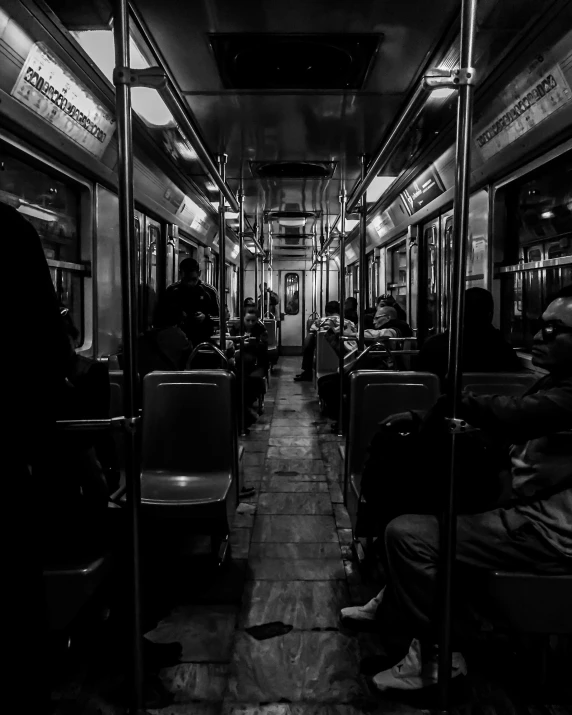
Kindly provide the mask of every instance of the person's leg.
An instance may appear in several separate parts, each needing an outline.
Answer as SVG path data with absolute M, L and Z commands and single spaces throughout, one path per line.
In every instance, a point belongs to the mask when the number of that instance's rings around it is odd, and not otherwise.
M 395 633 L 397 628 L 411 637 L 420 635 L 431 648 L 428 656 L 424 655 L 419 641 L 413 640 L 409 653 L 403 661 L 390 670 L 380 673 L 374 677 L 375 686 L 382 690 L 386 688 L 418 688 L 435 682 L 437 677 L 437 661 L 432 644 L 437 641 L 433 626 L 437 621 L 438 595 L 439 521 L 435 516 L 405 515 L 395 519 L 388 525 L 385 535 L 388 585 L 379 609 L 380 625 L 386 634 Z M 499 568 L 550 573 L 565 573 L 567 568 L 562 559 L 543 542 L 529 523 L 514 510 L 497 509 L 483 514 L 459 516 L 457 521 L 456 570 L 462 567 L 485 570 Z M 462 635 L 464 622 L 461 616 L 465 602 L 459 587 L 459 579 L 454 583 L 456 608 L 453 617 L 454 636 Z M 453 660 L 453 674 L 466 671 L 462 655 L 456 654 Z
M 315 333 L 309 333 L 304 340 L 302 354 L 302 372 L 296 376 L 295 380 L 299 381 L 303 380 L 308 381 L 312 380 L 314 355 L 316 343 L 316 337 Z

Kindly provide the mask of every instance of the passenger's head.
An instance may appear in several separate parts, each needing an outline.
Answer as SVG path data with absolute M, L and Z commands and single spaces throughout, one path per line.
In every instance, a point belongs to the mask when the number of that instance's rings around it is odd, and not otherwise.
M 184 283 L 194 286 L 198 284 L 201 272 L 199 264 L 196 260 L 190 257 L 186 257 L 179 265 L 179 270 L 180 280 Z
M 225 318 L 227 321 L 230 320 L 231 315 L 229 310 L 228 305 L 225 304 Z
M 259 322 L 260 317 L 260 313 L 256 307 L 251 307 L 245 312 L 244 319 L 244 327 L 246 331 L 251 331 L 254 326 Z
M 572 374 L 572 284 L 561 290 L 548 306 L 542 316 L 542 327 L 534 337 L 532 352 L 532 361 L 534 365 L 555 373 Z
M 381 304 L 377 309 L 374 318 L 374 325 L 375 329 L 380 329 L 391 320 L 395 320 L 397 317 L 397 313 L 395 309 L 391 306 Z
M 338 315 L 340 314 L 340 305 L 338 301 L 329 301 L 325 307 L 325 311 L 327 316 Z
M 494 302 L 492 294 L 487 290 L 477 287 L 469 288 L 465 293 L 465 305 L 464 314 L 466 327 L 474 328 L 485 327 L 491 325 L 494 313 Z
M 344 309 L 349 310 L 357 310 L 358 304 L 358 300 L 354 297 L 347 297 L 344 303 Z
M 254 306 L 256 305 L 254 299 L 251 297 L 247 297 L 244 301 L 244 306 L 246 307 L 250 306 Z
M 396 304 L 396 300 L 391 294 L 387 293 L 378 297 L 376 303 L 376 307 L 379 307 L 381 305 L 386 305 L 393 306 Z

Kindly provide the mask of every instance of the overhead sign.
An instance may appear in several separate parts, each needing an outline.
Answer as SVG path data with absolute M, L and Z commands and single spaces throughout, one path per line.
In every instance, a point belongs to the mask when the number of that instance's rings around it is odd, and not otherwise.
M 378 216 L 373 220 L 372 224 L 379 238 L 381 238 L 395 227 L 395 224 L 391 216 L 387 210 L 385 210 Z
M 433 166 L 431 166 L 424 172 L 401 193 L 401 197 L 411 215 L 414 214 L 444 192 L 444 187 L 439 176 Z
M 104 153 L 115 130 L 115 119 L 49 50 L 43 43 L 35 43 L 31 49 L 11 93 L 17 99 L 95 157 L 100 158 Z
M 537 125 L 554 112 L 572 99 L 572 93 L 559 64 L 547 67 L 543 57 L 539 57 L 533 67 L 518 77 L 507 89 L 500 98 L 505 108 L 492 120 L 476 126 L 475 141 L 484 159 L 488 159 Z

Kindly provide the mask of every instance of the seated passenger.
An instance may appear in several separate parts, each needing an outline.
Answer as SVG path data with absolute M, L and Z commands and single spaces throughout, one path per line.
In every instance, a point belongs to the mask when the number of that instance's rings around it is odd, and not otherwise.
M 140 336 L 138 344 L 139 352 L 139 371 L 142 379 L 146 374 L 155 371 L 171 371 L 184 370 L 192 347 L 181 327 L 184 320 L 184 316 L 178 304 L 167 292 L 159 300 L 156 307 L 153 323 L 153 328 Z
M 262 370 L 265 376 L 268 369 L 268 332 L 260 319 L 260 313 L 256 307 L 249 307 L 245 313 L 244 318 L 244 333 L 245 337 L 244 350 L 244 356 L 245 372 L 248 376 L 257 369 Z
M 506 447 L 511 466 L 503 496 L 490 510 L 475 514 L 460 514 L 457 519 L 456 548 L 457 569 L 465 567 L 486 570 L 498 569 L 546 574 L 571 574 L 572 568 L 572 286 L 567 286 L 550 304 L 542 316 L 542 328 L 534 337 L 533 364 L 549 372 L 521 397 L 463 395 L 459 416 L 502 444 L 513 446 Z M 413 638 L 407 656 L 393 668 L 379 673 L 372 678 L 373 687 L 381 691 L 389 689 L 415 690 L 434 684 L 438 675 L 434 625 L 437 621 L 437 584 L 439 555 L 439 521 L 435 515 L 409 514 L 392 519 L 385 530 L 386 572 L 387 584 L 384 590 L 365 606 L 341 610 L 346 621 L 377 618 L 383 633 L 390 635 L 397 627 L 401 634 Z M 418 418 L 413 412 L 389 417 L 384 424 L 398 432 L 415 431 Z M 452 677 L 466 672 L 466 664 L 460 652 L 453 652 Z M 458 637 L 463 624 L 460 614 L 454 614 L 454 637 Z M 498 477 L 500 487 L 506 474 L 500 473 Z
M 493 327 L 494 303 L 491 293 L 484 289 L 476 287 L 468 289 L 465 293 L 464 332 L 462 370 L 466 372 L 517 372 L 521 370 L 518 358 L 514 350 L 504 339 L 500 331 Z M 431 372 L 439 376 L 440 380 L 444 381 L 448 368 L 448 331 L 426 339 L 417 358 L 416 369 L 420 371 Z
M 244 307 L 256 307 L 256 303 L 252 297 L 248 297 L 244 299 Z
M 398 319 L 396 308 L 380 304 L 376 311 L 374 319 L 374 329 L 364 330 L 364 336 L 366 340 L 371 340 L 378 341 L 384 338 L 401 338 L 412 337 L 413 333 L 409 325 L 403 320 Z
M 364 315 L 364 334 L 365 331 L 374 329 L 375 325 L 375 315 L 377 311 L 376 308 L 367 308 Z
M 325 307 L 325 316 L 317 319 L 312 324 L 304 341 L 302 353 L 302 372 L 295 377 L 293 381 L 312 381 L 313 377 L 314 356 L 316 347 L 316 337 L 319 330 L 326 330 L 333 325 L 339 325 L 340 306 L 338 301 L 329 301 Z
M 407 316 L 405 311 L 403 308 L 390 293 L 382 294 L 377 300 L 376 305 L 377 309 L 381 306 L 385 306 L 392 307 L 396 310 L 397 315 L 397 319 L 406 322 L 407 320 Z

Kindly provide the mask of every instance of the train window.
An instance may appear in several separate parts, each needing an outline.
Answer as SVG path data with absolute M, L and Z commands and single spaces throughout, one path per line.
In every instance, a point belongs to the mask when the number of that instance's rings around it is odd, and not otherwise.
M 389 268 L 390 274 L 387 288 L 402 308 L 407 312 L 407 246 L 405 240 L 389 249 Z
M 438 224 L 434 222 L 425 226 L 423 233 L 424 245 L 425 252 L 424 261 L 426 272 L 425 280 L 426 282 L 426 305 L 424 330 L 426 338 L 439 332 L 439 304 L 438 281 L 439 266 L 438 257 Z
M 287 273 L 285 277 L 285 290 L 284 297 L 285 313 L 288 315 L 297 315 L 299 312 L 299 276 L 295 273 Z
M 59 299 L 69 308 L 75 324 L 80 332 L 80 345 L 83 340 L 83 276 L 87 271 L 87 267 L 81 263 L 81 252 L 79 228 L 80 222 L 79 208 L 80 202 L 80 192 L 74 185 L 58 179 L 15 156 L 0 144 L 0 201 L 12 206 L 31 223 L 39 234 Z
M 512 264 L 501 268 L 502 295 L 501 316 L 503 332 L 513 346 L 529 350 L 542 312 L 552 295 L 572 281 L 572 266 L 569 258 L 572 254 L 572 153 L 568 153 L 545 165 L 537 172 L 509 186 L 505 194 L 506 210 L 508 218 L 507 239 L 504 248 L 504 264 Z
M 157 254 L 160 238 L 160 228 L 157 224 L 150 223 L 148 226 L 147 251 L 147 281 L 148 291 L 147 300 L 148 298 L 147 308 L 148 324 L 151 325 L 152 318 L 155 309 L 157 292 Z

